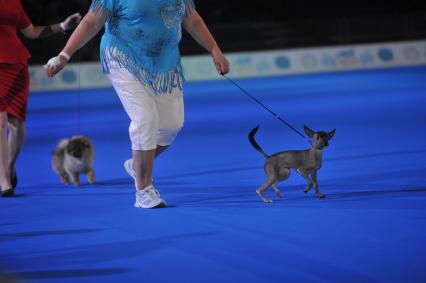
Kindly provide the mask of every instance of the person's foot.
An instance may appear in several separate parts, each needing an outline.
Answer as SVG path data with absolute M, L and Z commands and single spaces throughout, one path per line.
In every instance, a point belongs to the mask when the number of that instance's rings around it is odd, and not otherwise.
M 138 208 L 162 208 L 166 206 L 166 202 L 162 199 L 161 200 L 160 195 L 153 185 L 149 185 L 149 186 L 142 190 L 138 190 L 136 193 L 136 198 L 135 207 Z
M 3 190 L 1 192 L 1 197 L 10 197 L 14 196 L 14 188 L 9 188 L 11 189 Z

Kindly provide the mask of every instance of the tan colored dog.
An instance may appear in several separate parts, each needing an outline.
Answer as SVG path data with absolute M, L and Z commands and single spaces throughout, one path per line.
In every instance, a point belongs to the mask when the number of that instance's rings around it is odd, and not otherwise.
M 95 179 L 95 174 L 93 170 L 94 152 L 94 147 L 91 141 L 87 137 L 81 136 L 74 136 L 69 139 L 64 139 L 60 141 L 53 153 L 51 162 L 53 170 L 57 173 L 64 184 L 69 185 L 70 178 L 75 186 L 80 186 L 80 174 L 85 174 L 90 184 L 94 183 Z

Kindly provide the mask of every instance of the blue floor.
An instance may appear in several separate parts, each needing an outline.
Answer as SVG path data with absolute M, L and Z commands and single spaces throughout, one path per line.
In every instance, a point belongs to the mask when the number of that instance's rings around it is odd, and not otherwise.
M 315 130 L 338 130 L 324 153 L 324 164 L 319 173 L 320 190 L 328 197 L 321 201 L 311 192 L 307 195 L 303 194 L 304 181 L 296 172 L 280 186 L 284 192 L 284 199 L 277 199 L 270 189 L 266 194 L 275 200 L 273 204 L 263 204 L 254 191 L 264 180 L 263 157 L 248 144 L 247 134 L 253 126 L 261 125 L 256 139 L 268 154 L 282 150 L 307 148 L 306 142 L 228 82 L 191 83 L 186 86 L 186 116 L 185 127 L 174 144 L 156 163 L 154 177 L 155 185 L 169 205 L 166 209 L 146 210 L 134 208 L 134 182 L 125 173 L 122 164 L 130 155 L 127 117 L 112 89 L 31 94 L 28 116 L 28 139 L 18 163 L 19 184 L 16 198 L 0 199 L 0 282 L 180 282 L 184 283 L 217 282 L 277 283 L 288 282 L 411 282 L 426 282 L 426 98 L 426 67 L 408 68 L 242 80 L 238 83 L 301 131 L 305 123 Z M 96 185 L 88 185 L 84 177 L 82 188 L 64 187 L 50 168 L 50 153 L 60 139 L 77 133 L 88 135 L 94 142 L 96 149 L 95 168 L 97 179 Z M 81 108 L 80 115 L 77 110 L 79 92 Z

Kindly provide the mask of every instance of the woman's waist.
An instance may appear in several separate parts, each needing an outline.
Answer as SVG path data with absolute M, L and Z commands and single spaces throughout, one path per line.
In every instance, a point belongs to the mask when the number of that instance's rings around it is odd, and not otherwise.
M 0 33 L 0 62 L 5 63 L 12 63 L 10 64 L 19 63 L 24 63 L 30 58 L 30 54 L 21 41 L 17 38 L 9 37 L 3 35 L 5 34 Z
M 8 39 L 19 40 L 19 38 L 17 32 L 17 28 L 15 25 L 11 25 L 3 24 L 0 23 L 0 40 L 6 40 Z
M 119 51 L 127 56 L 137 58 L 148 60 L 167 60 L 168 58 L 172 58 L 179 57 L 179 44 L 165 44 L 161 41 L 156 41 L 145 43 L 146 44 L 122 41 L 120 40 L 110 39 L 103 37 L 100 48 L 104 51 L 113 52 L 113 53 Z
M 181 60 L 180 55 L 178 51 L 173 53 L 166 53 L 158 56 L 148 52 L 144 53 L 136 52 L 125 49 L 115 46 L 106 46 L 101 49 L 101 60 L 105 63 L 117 61 L 120 64 L 127 66 L 133 66 L 139 69 L 151 69 L 162 72 L 170 70 L 180 66 Z

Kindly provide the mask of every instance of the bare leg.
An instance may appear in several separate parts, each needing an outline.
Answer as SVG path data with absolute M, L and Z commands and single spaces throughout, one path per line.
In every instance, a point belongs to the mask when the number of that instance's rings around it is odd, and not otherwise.
M 283 194 L 281 190 L 277 187 L 278 181 L 283 181 L 287 179 L 290 175 L 290 169 L 286 168 L 281 168 L 277 177 L 278 180 L 276 182 L 272 184 L 272 187 L 279 198 L 282 198 L 283 196 Z
M 0 185 L 3 192 L 12 188 L 10 181 L 9 164 L 9 151 L 7 141 L 7 112 L 0 112 Z
M 274 183 L 273 182 L 272 187 L 276 193 L 279 198 L 282 198 L 283 196 L 283 194 L 281 190 L 277 187 L 276 183 Z
M 133 150 L 134 169 L 136 174 L 136 181 L 138 190 L 142 190 L 147 186 L 151 185 L 152 181 L 152 173 L 154 162 L 155 155 L 156 151 L 155 149 L 151 150 L 143 151 Z
M 8 139 L 9 155 L 10 160 L 9 162 L 10 178 L 13 179 L 16 175 L 16 162 L 18 158 L 20 152 L 25 142 L 26 137 L 26 133 L 25 122 L 17 119 L 9 115 L 8 117 L 9 133 Z
M 256 190 L 256 192 L 261 198 L 265 203 L 272 203 L 273 201 L 265 196 L 264 193 L 265 190 L 270 186 L 275 183 L 276 179 L 268 176 L 268 178 L 261 186 L 261 187 Z
M 325 198 L 325 195 L 321 194 L 323 193 L 320 193 L 317 180 L 317 173 L 316 171 L 311 174 L 311 175 L 313 183 L 313 184 L 316 194 L 318 198 Z
M 300 168 L 296 171 L 300 173 L 300 175 L 304 177 L 307 182 L 307 185 L 305 189 L 304 190 L 305 193 L 307 193 L 311 188 L 313 184 L 306 171 Z

